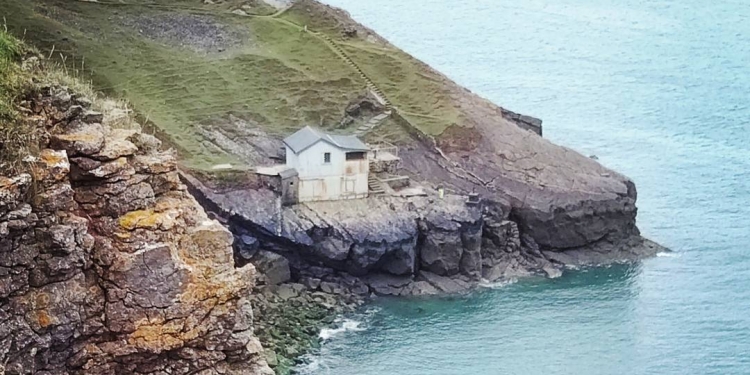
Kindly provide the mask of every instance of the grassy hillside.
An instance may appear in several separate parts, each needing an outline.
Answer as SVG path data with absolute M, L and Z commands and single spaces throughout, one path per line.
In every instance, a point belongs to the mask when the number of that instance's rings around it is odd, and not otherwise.
M 349 103 L 366 93 L 366 84 L 361 75 L 338 56 L 316 32 L 323 33 L 334 39 L 398 108 L 426 133 L 437 135 L 454 123 L 461 124 L 460 116 L 442 86 L 441 78 L 431 73 L 418 61 L 386 44 L 359 37 L 344 37 L 342 21 L 313 2 L 302 1 L 281 14 L 260 1 L 225 1 L 215 5 L 204 4 L 202 0 L 169 0 L 155 1 L 135 0 L 93 3 L 68 0 L 4 0 L 0 16 L 6 17 L 9 29 L 38 46 L 49 57 L 64 59 L 70 73 L 90 78 L 96 88 L 128 100 L 143 118 L 151 123 L 180 151 L 186 165 L 198 169 L 208 169 L 214 165 L 226 163 L 243 164 L 238 156 L 213 142 L 207 134 L 222 126 L 230 114 L 281 137 L 307 123 L 333 129 L 338 125 Z M 385 124 L 371 138 L 404 139 L 405 134 L 392 124 Z

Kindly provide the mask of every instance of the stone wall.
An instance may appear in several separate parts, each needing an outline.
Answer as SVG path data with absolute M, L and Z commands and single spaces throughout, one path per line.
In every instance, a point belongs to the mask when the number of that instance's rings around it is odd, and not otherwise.
M 234 269 L 231 232 L 209 218 L 180 182 L 172 153 L 158 151 L 158 140 L 134 130 L 112 129 L 103 125 L 104 116 L 89 109 L 91 102 L 59 87 L 48 87 L 24 103 L 30 120 L 49 132 L 42 152 L 29 162 L 29 174 L 0 178 L 0 364 L 4 365 L 4 374 L 273 374 L 262 357 L 262 347 L 253 333 L 252 308 L 248 299 L 256 274 L 252 265 Z

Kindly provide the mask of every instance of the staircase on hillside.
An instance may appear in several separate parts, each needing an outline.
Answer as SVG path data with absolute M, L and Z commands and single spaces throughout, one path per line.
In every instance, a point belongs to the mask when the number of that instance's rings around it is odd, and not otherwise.
M 382 184 L 377 178 L 374 174 L 370 173 L 368 177 L 368 181 L 369 193 L 371 195 L 381 195 L 385 194 L 385 190 L 382 185 Z
M 372 118 L 366 123 L 361 126 L 356 130 L 354 134 L 358 136 L 361 136 L 369 132 L 373 129 L 379 125 L 393 113 L 389 110 Z
M 369 89 L 378 97 L 383 101 L 387 111 L 390 111 L 393 107 L 393 105 L 383 92 L 345 52 L 335 41 L 328 36 L 322 33 L 316 34 L 321 37 L 335 52 L 341 58 L 349 65 L 358 72 L 360 76 L 366 83 Z

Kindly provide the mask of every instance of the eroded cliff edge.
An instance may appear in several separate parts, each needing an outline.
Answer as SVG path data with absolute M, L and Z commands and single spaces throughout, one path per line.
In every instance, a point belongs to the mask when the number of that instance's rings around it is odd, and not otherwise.
M 254 284 L 255 270 L 252 265 L 234 268 L 231 233 L 216 221 L 209 219 L 178 179 L 174 154 L 157 150 L 161 142 L 136 130 L 110 128 L 102 114 L 91 110 L 91 101 L 62 87 L 46 86 L 19 104 L 30 129 L 39 132 L 41 151 L 24 159 L 29 172 L 0 178 L 0 364 L 4 374 L 273 374 L 263 357 L 261 344 L 254 335 L 250 291 Z

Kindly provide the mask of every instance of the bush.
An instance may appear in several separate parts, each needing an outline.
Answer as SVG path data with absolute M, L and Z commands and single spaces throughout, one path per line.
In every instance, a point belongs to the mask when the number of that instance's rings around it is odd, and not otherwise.
M 0 121 L 12 121 L 15 113 L 13 104 L 23 89 L 25 80 L 17 64 L 18 60 L 22 53 L 22 44 L 16 39 L 4 31 L 0 31 Z
M 36 142 L 36 132 L 25 122 L 20 120 L 15 107 L 17 100 L 25 92 L 28 85 L 28 80 L 25 73 L 21 71 L 18 63 L 24 51 L 23 44 L 5 31 L 0 30 L 0 174 L 6 175 L 20 172 L 23 163 L 22 159 L 29 155 L 29 150 Z
M 5 31 L 0 30 L 0 60 L 14 60 L 20 57 L 22 50 L 22 44 L 16 39 L 10 35 Z

